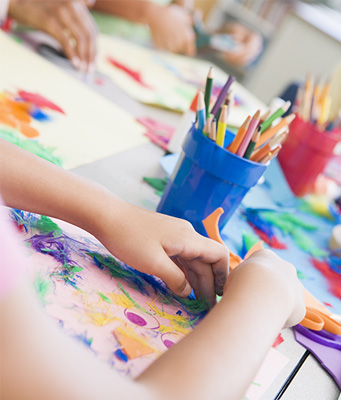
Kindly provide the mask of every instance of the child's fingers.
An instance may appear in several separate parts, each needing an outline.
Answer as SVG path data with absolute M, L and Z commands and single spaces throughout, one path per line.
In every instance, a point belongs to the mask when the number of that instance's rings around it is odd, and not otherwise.
M 163 280 L 172 291 L 176 294 L 182 297 L 186 297 L 190 294 L 192 289 L 190 285 L 185 276 L 184 272 L 173 262 L 165 252 L 158 252 L 160 253 L 153 258 L 153 264 L 142 270 L 148 273 L 152 274 L 158 277 Z
M 216 303 L 215 282 L 213 271 L 210 264 L 205 263 L 199 259 L 197 259 L 188 262 L 190 270 L 194 272 L 197 276 L 197 280 L 200 293 L 200 297 L 204 297 L 209 303 L 211 307 Z

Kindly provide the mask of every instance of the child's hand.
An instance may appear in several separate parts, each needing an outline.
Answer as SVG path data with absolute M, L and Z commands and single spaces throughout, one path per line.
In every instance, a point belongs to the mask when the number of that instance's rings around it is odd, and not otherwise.
M 155 9 L 155 3 L 148 17 L 148 23 L 153 39 L 156 48 L 171 51 L 171 52 L 184 54 L 188 56 L 192 56 L 196 55 L 195 37 L 192 18 L 187 10 L 183 7 L 173 4 L 166 7 L 160 6 L 156 12 Z
M 96 42 L 97 30 L 96 26 L 84 2 L 80 0 L 52 1 L 16 0 L 11 0 L 9 7 L 9 12 L 11 16 L 21 23 L 43 31 L 54 37 L 61 45 L 65 53 L 76 68 L 84 72 L 91 72 L 94 68 L 97 46 Z
M 289 327 L 298 323 L 304 318 L 305 312 L 304 293 L 303 286 L 298 279 L 296 270 L 294 266 L 280 258 L 273 252 L 269 250 L 259 250 L 251 255 L 248 259 L 243 262 L 231 273 L 224 290 L 225 294 L 228 291 L 231 281 L 239 279 L 240 287 L 240 291 L 243 292 L 243 287 L 246 283 L 246 279 L 251 279 L 255 288 L 257 296 L 260 292 L 265 299 L 267 296 L 272 298 L 274 307 L 276 307 L 276 299 L 280 296 L 278 308 L 283 305 L 287 308 L 288 317 L 284 327 Z M 250 298 L 255 294 L 249 293 Z M 276 292 L 276 296 L 271 293 Z
M 99 235 L 95 231 L 95 236 L 104 244 L 109 251 L 127 264 L 142 272 L 155 275 L 165 281 L 169 288 L 178 295 L 184 297 L 189 295 L 192 287 L 197 297 L 203 296 L 209 301 L 211 305 L 215 304 L 216 294 L 222 294 L 228 271 L 228 252 L 226 247 L 197 233 L 189 222 L 179 219 L 145 210 L 122 202 L 120 206 L 119 216 L 114 210 L 112 217 L 106 216 L 106 222 L 99 227 Z

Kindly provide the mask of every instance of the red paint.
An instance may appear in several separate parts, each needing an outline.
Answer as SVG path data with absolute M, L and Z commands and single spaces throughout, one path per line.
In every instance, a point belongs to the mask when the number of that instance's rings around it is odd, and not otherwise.
M 39 108 L 48 108 L 55 111 L 65 114 L 65 112 L 58 106 L 46 98 L 36 93 L 31 93 L 26 91 L 20 90 L 18 93 L 20 97 L 22 99 L 35 105 Z
M 280 242 L 274 235 L 270 238 L 267 234 L 262 231 L 249 222 L 255 232 L 260 238 L 262 240 L 266 243 L 271 247 L 277 249 L 286 249 L 287 247 L 284 243 Z
M 322 303 L 328 307 L 333 308 L 333 306 L 331 304 L 327 302 L 324 302 Z
M 280 335 L 282 334 L 278 334 L 278 335 L 273 344 L 272 347 L 275 348 L 283 342 L 284 342 L 284 340 L 282 336 Z
M 108 57 L 107 60 L 114 66 L 124 72 L 128 75 L 142 86 L 149 89 L 152 89 L 152 87 L 145 83 L 142 78 L 139 72 L 133 70 L 117 61 L 111 57 Z
M 311 261 L 315 268 L 318 269 L 328 282 L 329 286 L 329 292 L 331 293 L 338 298 L 341 299 L 341 275 L 340 275 L 332 270 L 329 265 L 326 261 L 320 261 L 316 259 L 312 258 Z

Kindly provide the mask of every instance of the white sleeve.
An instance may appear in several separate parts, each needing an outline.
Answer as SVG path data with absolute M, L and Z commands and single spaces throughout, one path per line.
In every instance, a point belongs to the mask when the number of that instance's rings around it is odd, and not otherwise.
M 9 2 L 9 0 L 0 0 L 0 23 L 4 21 L 6 19 L 8 10 Z

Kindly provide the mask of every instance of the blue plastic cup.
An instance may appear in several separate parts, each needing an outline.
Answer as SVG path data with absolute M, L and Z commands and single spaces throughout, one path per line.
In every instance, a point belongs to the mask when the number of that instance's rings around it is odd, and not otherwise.
M 157 209 L 158 212 L 187 220 L 192 223 L 197 232 L 207 236 L 202 220 L 219 207 L 223 207 L 224 213 L 219 220 L 219 230 L 223 228 L 238 206 L 250 188 L 256 184 L 267 168 L 267 164 L 260 164 L 238 156 L 221 147 L 205 136 L 193 126 L 187 135 L 183 146 L 183 150 L 173 173 L 167 185 Z

